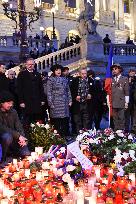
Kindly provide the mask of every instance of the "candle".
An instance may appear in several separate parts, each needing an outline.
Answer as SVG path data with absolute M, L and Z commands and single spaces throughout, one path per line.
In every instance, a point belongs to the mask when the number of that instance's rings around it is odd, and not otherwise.
M 86 203 L 91 204 L 96 204 L 96 198 L 94 197 L 86 197 L 85 201 L 86 199 L 88 202 Z
M 42 165 L 42 169 L 50 169 L 49 162 L 43 162 Z
M 35 152 L 31 152 L 31 154 L 32 160 L 36 160 L 37 158 L 37 153 Z
M 77 203 L 75 204 L 84 204 L 84 194 L 82 189 L 80 189 L 76 192 L 77 196 Z
M 99 167 L 95 169 L 96 178 L 97 180 L 100 179 L 100 168 Z
M 74 181 L 75 180 L 70 180 L 68 183 L 68 184 L 70 191 L 74 191 L 74 186 L 75 188 Z
M 9 200 L 7 199 L 2 199 L 0 203 L 1 204 L 8 204 L 9 202 Z
M 42 177 L 48 177 L 48 171 L 42 171 Z
M 43 147 L 35 147 L 35 151 L 38 155 L 42 155 L 43 153 Z
M 132 186 L 136 187 L 135 186 L 136 181 L 135 174 L 135 173 L 129 173 L 129 178 L 132 182 Z
M 25 177 L 29 178 L 30 174 L 30 169 L 25 169 Z
M 16 167 L 17 165 L 17 159 L 13 159 L 13 163 Z
M 56 167 L 56 163 L 57 165 L 56 159 L 52 159 L 51 164 L 54 166 L 52 167 Z
M 40 172 L 36 172 L 36 181 L 38 181 L 42 180 L 42 173 Z

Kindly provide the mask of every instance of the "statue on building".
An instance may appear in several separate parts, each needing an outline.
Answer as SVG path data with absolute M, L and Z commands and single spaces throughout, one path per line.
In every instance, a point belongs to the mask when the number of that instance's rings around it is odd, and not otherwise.
M 96 20 L 94 20 L 94 12 L 93 8 L 90 3 L 86 3 L 85 6 L 85 10 L 81 12 L 81 13 L 78 19 L 79 24 L 78 27 L 80 35 L 83 36 L 90 34 L 91 35 L 95 35 L 97 34 L 96 30 L 97 24 L 98 24 Z

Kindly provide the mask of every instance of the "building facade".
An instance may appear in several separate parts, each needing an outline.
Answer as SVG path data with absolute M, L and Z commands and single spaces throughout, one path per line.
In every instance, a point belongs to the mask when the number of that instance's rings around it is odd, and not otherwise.
M 52 37 L 53 27 L 53 12 L 54 14 L 54 18 L 55 32 L 60 43 L 64 42 L 67 36 L 79 35 L 77 18 L 78 18 L 80 14 L 84 9 L 84 5 L 87 0 L 33 0 L 25 0 L 26 11 L 32 11 L 35 5 L 41 5 L 42 10 L 41 11 L 41 15 L 40 19 L 32 24 L 31 30 L 27 29 L 27 36 L 31 36 L 35 37 L 36 33 L 41 36 L 48 34 L 50 38 Z M 106 33 L 108 33 L 113 43 L 125 43 L 128 36 L 130 36 L 132 40 L 136 40 L 136 0 L 94 0 L 90 0 L 95 12 L 95 18 L 98 22 L 97 30 L 100 35 L 104 38 Z M 5 16 L 3 11 L 2 0 L 0 0 L 0 36 L 11 36 L 15 31 L 15 23 L 9 19 Z M 17 0 L 9 0 L 10 8 L 16 8 L 18 3 Z

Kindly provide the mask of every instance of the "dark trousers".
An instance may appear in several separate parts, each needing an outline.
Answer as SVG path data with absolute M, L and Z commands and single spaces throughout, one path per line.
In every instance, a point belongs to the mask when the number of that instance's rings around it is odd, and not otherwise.
M 130 102 L 128 106 L 128 107 L 125 111 L 125 130 L 129 132 L 132 128 L 133 124 L 134 112 L 134 104 L 133 106 Z
M 86 129 L 90 129 L 90 122 L 88 108 L 88 104 L 85 102 L 86 103 L 82 102 L 84 103 L 80 103 L 80 108 L 79 112 L 73 114 L 74 124 L 75 122 L 76 133 L 78 134 L 80 130 L 84 129 L 82 128 Z
M 102 118 L 102 114 L 101 109 L 98 113 L 98 111 L 95 112 L 94 117 L 94 121 L 96 130 L 99 130 L 100 129 L 100 125 Z
M 13 141 L 13 138 L 11 134 L 9 133 L 4 133 L 0 135 L 0 140 L 2 148 L 2 161 L 5 161 L 6 160 L 7 152 L 9 148 Z
M 67 138 L 69 135 L 70 134 L 69 129 L 69 118 L 67 117 L 63 118 L 51 118 L 51 123 L 58 132 L 62 137 Z
M 135 135 L 136 133 L 136 104 L 134 104 L 133 115 L 133 121 L 132 130 L 131 130 Z
M 23 110 L 22 109 L 22 114 L 21 121 L 23 125 L 23 127 L 27 138 L 27 135 L 29 131 L 30 125 L 31 123 L 35 123 L 39 121 L 42 121 L 43 123 L 45 122 L 41 120 L 43 119 L 42 114 L 38 113 L 40 114 L 36 113 L 27 113 Z
M 114 127 L 114 131 L 119 130 L 124 130 L 125 128 L 125 112 L 124 108 L 113 108 L 113 119 Z
M 0 140 L 2 148 L 2 161 L 6 161 L 7 153 L 12 144 L 13 144 L 12 149 L 14 149 L 14 150 L 17 156 L 17 152 L 18 154 L 18 156 L 24 156 L 22 157 L 30 155 L 30 151 L 29 151 L 27 146 L 21 147 L 19 146 L 18 141 L 14 141 L 13 143 L 13 138 L 11 134 L 7 132 L 4 133 L 0 135 Z

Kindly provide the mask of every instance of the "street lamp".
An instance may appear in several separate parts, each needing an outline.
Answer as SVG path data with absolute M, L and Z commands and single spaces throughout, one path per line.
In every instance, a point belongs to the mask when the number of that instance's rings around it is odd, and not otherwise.
M 26 59 L 29 53 L 27 38 L 27 28 L 28 26 L 31 31 L 31 23 L 32 23 L 38 20 L 40 16 L 40 7 L 39 9 L 40 4 L 38 3 L 36 4 L 33 12 L 27 12 L 25 6 L 25 0 L 19 0 L 18 6 L 17 9 L 14 9 L 8 2 L 8 0 L 3 0 L 3 4 L 4 15 L 6 15 L 9 19 L 13 20 L 16 24 L 15 28 L 16 30 L 19 25 L 20 35 L 21 37 L 20 52 L 19 56 L 20 62 L 24 62 Z M 27 17 L 29 20 L 28 25 L 27 22 Z M 19 24 L 18 22 L 19 19 Z
M 44 27 L 40 27 L 40 30 L 42 34 L 42 39 L 43 37 L 43 35 Z
M 52 39 L 56 39 L 57 37 L 55 31 L 55 18 L 56 6 L 53 6 L 51 10 L 51 12 L 53 16 L 53 28 Z

